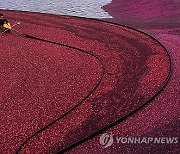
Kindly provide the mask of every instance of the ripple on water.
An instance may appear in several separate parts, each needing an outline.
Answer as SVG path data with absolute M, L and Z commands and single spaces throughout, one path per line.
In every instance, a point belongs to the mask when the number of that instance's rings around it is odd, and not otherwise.
M 36 12 L 47 13 L 60 14 L 78 16 L 84 17 L 99 18 L 111 18 L 111 16 L 101 8 L 103 6 L 111 2 L 111 0 L 100 0 L 96 1 L 92 0 L 80 0 L 82 1 L 76 0 L 70 0 L 72 1 L 66 0 L 59 0 L 53 1 L 49 0 L 43 1 L 45 0 L 20 0 L 16 1 L 6 0 L 7 1 L 2 1 L 1 4 L 0 9 L 17 10 L 27 11 Z

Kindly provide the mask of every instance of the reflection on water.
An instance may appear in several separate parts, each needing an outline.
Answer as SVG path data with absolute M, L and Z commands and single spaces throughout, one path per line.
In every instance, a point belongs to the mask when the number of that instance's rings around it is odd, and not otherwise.
M 79 16 L 83 17 L 100 18 L 111 18 L 111 16 L 101 8 L 103 6 L 111 2 L 111 0 L 12 0 L 1 0 L 0 9 L 17 10 L 27 11 L 36 12 L 50 13 L 57 14 L 61 14 Z

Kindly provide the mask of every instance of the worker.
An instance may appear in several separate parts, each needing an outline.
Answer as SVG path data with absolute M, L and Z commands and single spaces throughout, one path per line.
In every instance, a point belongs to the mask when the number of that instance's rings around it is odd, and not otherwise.
M 1 12 L 0 14 L 0 30 L 1 34 L 3 32 L 10 32 L 12 28 L 8 20 L 4 18 L 4 16 Z

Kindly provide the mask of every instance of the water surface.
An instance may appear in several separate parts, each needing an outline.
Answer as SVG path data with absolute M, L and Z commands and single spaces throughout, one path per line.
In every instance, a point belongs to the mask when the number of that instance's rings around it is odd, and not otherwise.
M 0 0 L 0 9 L 17 10 L 27 11 L 36 12 L 49 13 L 58 14 L 69 15 L 85 17 L 98 18 L 111 18 L 111 16 L 101 8 L 103 6 L 111 2 L 111 0 L 12 0 Z

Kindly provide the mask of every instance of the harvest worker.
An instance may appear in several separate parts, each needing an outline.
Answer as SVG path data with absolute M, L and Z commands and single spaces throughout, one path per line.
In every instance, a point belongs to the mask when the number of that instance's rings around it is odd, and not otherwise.
M 0 15 L 0 30 L 1 34 L 3 32 L 10 32 L 12 27 L 11 26 L 8 20 L 4 18 L 4 16 L 1 12 Z

